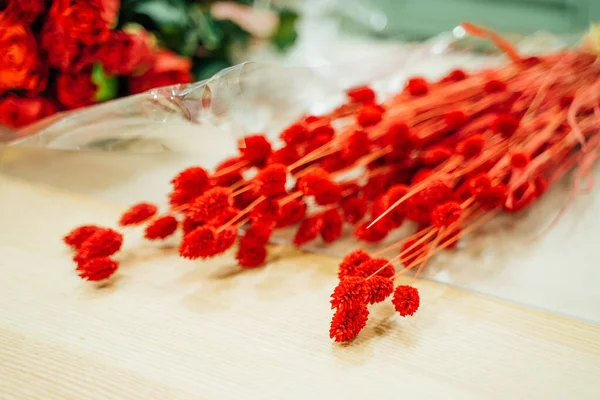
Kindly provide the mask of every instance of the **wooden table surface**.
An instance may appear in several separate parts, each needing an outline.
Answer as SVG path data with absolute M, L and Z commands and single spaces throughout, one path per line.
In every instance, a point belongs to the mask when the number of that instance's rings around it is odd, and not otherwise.
M 418 280 L 423 308 L 410 320 L 397 317 L 388 303 L 373 307 L 371 321 L 355 342 L 345 345 L 333 344 L 328 337 L 330 312 L 327 299 L 336 281 L 336 258 L 300 252 L 283 246 L 273 246 L 268 267 L 240 273 L 230 254 L 206 263 L 180 260 L 175 249 L 141 243 L 135 234 L 128 235 L 121 273 L 105 288 L 83 283 L 77 277 L 60 237 L 75 225 L 88 222 L 111 225 L 119 215 L 119 208 L 85 197 L 0 175 L 0 399 L 134 399 L 295 399 L 320 398 L 350 399 L 385 398 L 432 399 L 600 399 L 600 326 L 426 280 Z

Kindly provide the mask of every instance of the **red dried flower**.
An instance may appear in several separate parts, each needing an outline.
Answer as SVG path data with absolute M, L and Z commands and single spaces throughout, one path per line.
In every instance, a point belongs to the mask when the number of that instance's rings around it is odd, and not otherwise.
M 346 255 L 343 259 L 338 268 L 338 276 L 340 280 L 344 279 L 348 277 L 357 276 L 358 272 L 358 267 L 365 262 L 372 259 L 370 255 L 365 251 L 361 249 L 358 249 Z
M 261 195 L 269 197 L 280 195 L 286 192 L 286 187 L 285 189 L 287 174 L 287 167 L 282 164 L 272 164 L 259 171 L 254 181 L 259 188 Z
M 293 225 L 301 221 L 304 217 L 306 213 L 306 203 L 302 200 L 293 200 L 281 206 L 280 217 L 277 221 L 277 227 L 285 227 Z
M 241 241 L 236 258 L 240 266 L 247 268 L 253 268 L 263 265 L 266 259 L 267 251 L 265 245 L 254 242 L 246 241 Z
M 264 135 L 252 135 L 244 138 L 240 143 L 238 147 L 244 159 L 254 164 L 264 164 L 272 151 L 271 145 Z
M 396 202 L 406 196 L 409 190 L 409 186 L 402 184 L 397 184 L 392 186 L 387 190 L 386 194 L 389 199 L 390 203 L 392 204 Z
M 118 262 L 108 257 L 100 257 L 91 259 L 81 264 L 78 269 L 80 278 L 90 281 L 101 281 L 109 278 L 116 272 L 119 266 Z
M 252 242 L 257 244 L 264 245 L 268 243 L 272 235 L 273 231 L 273 227 L 269 224 L 262 223 L 258 222 L 254 222 L 246 232 L 242 240 Z
M 343 342 L 348 341 L 356 337 L 361 330 L 366 326 L 369 314 L 368 308 L 364 305 L 358 307 L 338 309 L 333 316 L 330 327 L 330 338 L 334 339 L 337 342 Z
M 301 122 L 297 122 L 299 123 L 295 123 L 284 130 L 280 135 L 280 137 L 286 144 L 291 145 L 299 144 L 306 139 L 308 132 L 305 124 Z
M 268 164 L 282 164 L 286 166 L 290 165 L 294 163 L 300 159 L 300 155 L 297 148 L 293 145 L 287 145 L 272 152 L 268 160 Z
M 433 146 L 425 150 L 422 155 L 422 160 L 425 166 L 431 168 L 435 167 L 441 164 L 449 159 L 453 154 L 453 150 L 446 146 L 438 145 L 437 146 Z
M 483 190 L 474 196 L 480 205 L 484 210 L 491 210 L 496 209 L 501 207 L 505 204 L 508 194 L 508 190 L 506 186 L 502 184 L 498 184 Z
M 484 92 L 489 93 L 494 93 L 501 92 L 506 90 L 506 84 L 503 82 L 499 80 L 495 79 L 492 79 L 485 83 L 484 88 Z
M 300 246 L 316 239 L 319 235 L 322 229 L 323 223 L 323 214 L 317 214 L 307 218 L 303 220 L 298 229 L 293 240 L 293 242 L 296 246 Z
M 365 291 L 367 299 L 367 304 L 372 304 L 379 303 L 383 301 L 393 293 L 394 289 L 394 285 L 392 279 L 384 277 L 378 276 L 374 276 L 366 280 L 365 287 Z
M 419 308 L 420 300 L 419 294 L 417 289 L 411 286 L 405 285 L 399 285 L 394 291 L 394 296 L 392 300 L 396 310 L 401 316 L 412 316 L 417 310 Z
M 222 187 L 215 187 L 210 189 L 193 201 L 187 211 L 187 216 L 198 222 L 203 221 L 209 221 L 221 217 L 229 211 L 233 203 L 231 196 L 232 192 L 231 189 Z
M 371 145 L 369 136 L 366 132 L 361 130 L 357 130 L 351 135 L 348 138 L 344 145 L 344 149 L 342 155 L 342 157 L 348 161 L 352 162 L 368 153 Z
M 389 234 L 389 230 L 387 224 L 375 224 L 369 228 L 368 227 L 372 221 L 367 221 L 357 226 L 354 231 L 354 236 L 359 240 L 369 243 L 373 243 L 378 242 L 384 239 Z
M 414 97 L 426 95 L 429 91 L 429 87 L 427 81 L 422 78 L 413 78 L 408 80 L 406 87 L 411 96 L 415 96 Z
M 185 217 L 182 223 L 182 231 L 184 235 L 186 235 L 202 225 L 204 225 L 204 222 L 198 222 L 188 217 Z
M 63 241 L 69 246 L 75 249 L 79 249 L 83 243 L 99 230 L 103 229 L 98 226 L 94 225 L 84 225 L 76 228 L 63 237 Z
M 123 242 L 123 235 L 113 229 L 105 228 L 101 228 L 95 232 L 80 246 L 79 253 L 83 259 L 89 259 L 110 256 L 120 250 Z
M 179 253 L 181 257 L 189 259 L 206 258 L 214 256 L 216 251 L 216 232 L 214 227 L 210 226 L 201 226 L 184 236 L 179 248 Z
M 314 186 L 319 182 L 325 180 L 329 180 L 329 173 L 323 169 L 319 167 L 312 169 L 299 179 L 297 183 L 298 190 L 299 190 L 304 194 L 309 196 L 314 194 Z
M 340 308 L 352 308 L 357 306 L 366 305 L 365 292 L 365 279 L 361 277 L 349 277 L 341 280 L 334 290 L 331 296 L 331 309 Z
M 333 204 L 339 202 L 342 198 L 342 190 L 340 186 L 333 182 L 329 180 L 320 180 L 313 183 L 313 188 L 315 202 L 319 205 L 326 205 Z
M 470 193 L 475 197 L 479 194 L 485 191 L 491 187 L 492 183 L 491 179 L 487 173 L 482 173 L 473 177 L 468 180 L 468 185 Z
M 150 203 L 143 202 L 134 205 L 124 212 L 120 218 L 119 225 L 123 226 L 134 225 L 142 223 L 156 214 L 157 210 L 157 206 Z
M 178 225 L 178 221 L 175 217 L 170 215 L 166 215 L 151 222 L 146 228 L 144 233 L 144 237 L 149 240 L 165 239 L 175 233 L 177 229 Z
M 377 258 L 366 261 L 357 267 L 357 275 L 363 278 L 367 278 L 372 275 L 379 276 L 387 278 L 392 278 L 395 274 L 395 269 L 393 265 L 386 259 L 382 258 Z
M 186 168 L 171 180 L 173 190 L 170 194 L 170 204 L 175 207 L 188 203 L 205 192 L 210 186 L 210 178 L 206 170 L 200 167 L 194 167 Z
M 458 82 L 463 80 L 467 78 L 467 74 L 462 70 L 460 69 L 456 69 L 452 71 L 444 78 L 443 78 L 441 82 Z
M 366 214 L 368 205 L 366 199 L 359 197 L 350 197 L 343 201 L 342 206 L 345 221 L 353 225 L 361 221 Z
M 461 127 L 467 122 L 468 118 L 466 114 L 461 111 L 457 110 L 453 111 L 443 114 L 443 118 L 446 125 L 447 129 L 451 130 L 455 130 Z
M 357 121 L 359 125 L 363 127 L 367 127 L 375 125 L 380 122 L 383 116 L 383 112 L 379 108 L 374 106 L 370 104 L 365 104 L 362 108 L 357 115 Z
M 420 223 L 425 223 L 429 221 L 433 210 L 436 206 L 445 202 L 452 198 L 452 191 L 448 186 L 441 182 L 432 182 L 431 185 L 418 192 L 406 201 L 406 217 L 410 220 Z
M 230 227 L 221 231 L 216 235 L 215 246 L 215 255 L 221 254 L 225 252 L 231 248 L 234 244 L 236 240 L 238 231 L 237 227 Z
M 504 137 L 507 138 L 513 135 L 516 130 L 518 129 L 520 122 L 518 118 L 511 114 L 499 114 L 491 125 L 491 129 L 495 132 L 500 134 Z
M 258 204 L 250 213 L 250 218 L 252 221 L 266 223 L 270 224 L 276 222 L 280 218 L 281 214 L 281 208 L 279 205 L 279 199 L 265 199 Z
M 313 123 L 310 128 L 308 134 L 312 141 L 317 147 L 330 141 L 334 137 L 335 133 L 334 129 L 329 122 L 324 121 L 318 124 Z M 317 148 L 309 145 L 306 150 Z
M 470 136 L 462 141 L 457 145 L 457 152 L 467 159 L 476 157 L 480 155 L 483 149 L 485 142 L 483 135 L 479 134 L 474 135 Z
M 440 205 L 435 208 L 432 212 L 431 221 L 433 225 L 439 228 L 447 227 L 458 221 L 462 214 L 462 209 L 460 204 L 452 201 Z
M 0 19 L 5 19 L 8 21 L 17 22 L 21 22 L 25 24 L 30 25 L 37 20 L 37 19 L 45 10 L 45 0 L 9 0 L 3 3 L 7 6 L 0 13 Z
M 523 169 L 528 165 L 530 161 L 530 157 L 526 153 L 518 152 L 519 153 L 515 153 L 511 154 L 511 157 L 510 162 L 512 167 L 516 169 Z
M 340 213 L 337 209 L 331 209 L 324 212 L 323 217 L 323 222 L 321 232 L 321 236 L 325 243 L 332 243 L 340 237 L 342 233 L 342 228 L 343 222 Z
M 238 182 L 243 179 L 241 172 L 243 168 L 241 165 L 243 165 L 244 161 L 241 157 L 234 157 L 225 160 L 218 165 L 215 169 L 215 173 L 216 177 L 213 178 L 214 184 L 217 186 L 227 187 L 237 183 Z M 227 170 L 228 172 L 223 173 L 221 172 Z
M 434 171 L 430 169 L 424 168 L 423 168 L 419 170 L 412 176 L 411 183 L 413 185 L 423 181 L 428 178 L 432 175 Z
M 360 103 L 367 103 L 374 102 L 376 98 L 375 92 L 368 86 L 360 86 L 353 88 L 349 89 L 346 93 L 347 96 L 351 102 Z
M 410 129 L 406 123 L 399 122 L 391 125 L 383 137 L 383 143 L 388 146 L 392 147 L 394 151 L 402 155 L 407 154 L 414 148 L 415 142 L 414 137 Z

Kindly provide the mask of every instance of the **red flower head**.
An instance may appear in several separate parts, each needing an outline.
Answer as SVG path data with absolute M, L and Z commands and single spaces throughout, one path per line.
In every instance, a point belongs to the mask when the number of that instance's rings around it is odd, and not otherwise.
M 429 91 L 429 86 L 426 80 L 422 78 L 413 78 L 409 79 L 406 86 L 410 95 L 415 97 L 420 96 L 426 95 Z
M 358 267 L 365 262 L 372 259 L 370 255 L 365 251 L 361 249 L 358 249 L 346 255 L 343 259 L 338 268 L 338 276 L 340 280 L 342 280 L 348 277 L 358 276 Z
M 453 150 L 446 146 L 438 145 L 437 146 L 433 146 L 425 150 L 422 155 L 422 160 L 425 166 L 431 168 L 435 167 L 441 164 L 449 159 L 453 154 Z
M 264 135 L 250 135 L 241 140 L 238 146 L 241 154 L 244 159 L 255 165 L 261 165 L 265 163 L 272 151 L 271 145 Z
M 101 281 L 109 278 L 116 272 L 119 266 L 118 262 L 108 257 L 100 257 L 91 259 L 85 262 L 78 267 L 79 275 L 81 278 L 89 281 Z
M 0 20 L 0 94 L 4 91 L 17 89 L 26 90 L 35 90 L 39 85 L 39 80 L 38 71 L 40 64 L 38 57 L 38 51 L 36 42 L 32 33 L 26 25 L 20 22 L 13 22 L 6 20 Z
M 483 135 L 479 134 L 474 135 L 470 136 L 462 141 L 457 145 L 457 152 L 467 159 L 476 157 L 480 155 L 483 149 L 485 142 Z
M 361 130 L 357 130 L 349 137 L 345 143 L 343 152 L 342 154 L 344 158 L 350 161 L 353 161 L 369 153 L 370 148 L 371 144 L 369 136 L 366 132 Z
M 179 248 L 179 253 L 181 257 L 189 259 L 206 258 L 214 256 L 217 250 L 216 245 L 216 235 L 215 228 L 211 226 L 200 226 L 185 236 L 182 241 Z
M 307 129 L 306 124 L 302 123 L 303 122 L 299 122 L 292 125 L 287 128 L 280 134 L 280 138 L 288 145 L 295 145 L 300 143 L 307 139 L 308 132 Z
M 216 237 L 215 246 L 215 254 L 221 254 L 225 252 L 231 248 L 234 244 L 237 238 L 238 231 L 237 227 L 230 227 L 223 230 L 218 233 Z
M 374 91 L 368 86 L 360 86 L 349 89 L 346 93 L 347 96 L 350 101 L 356 103 L 370 103 L 375 101 L 376 95 Z
M 98 226 L 94 225 L 84 225 L 78 227 L 74 229 L 65 236 L 63 240 L 67 245 L 75 249 L 79 249 L 83 243 L 99 230 L 103 229 Z
M 444 78 L 443 78 L 441 82 L 458 82 L 463 80 L 467 78 L 467 74 L 462 70 L 460 69 L 456 69 L 452 71 Z
M 279 200 L 275 199 L 266 199 L 262 201 L 251 211 L 250 216 L 251 220 L 257 222 L 261 222 L 270 224 L 276 222 L 280 218 L 281 214 L 281 208 L 279 205 Z
M 35 122 L 51 115 L 57 112 L 57 106 L 50 100 L 42 97 L 24 98 L 18 97 L 14 94 L 10 94 L 0 101 L 0 123 L 12 128 L 20 128 Z
M 84 259 L 89 259 L 101 257 L 108 257 L 120 250 L 123 242 L 123 235 L 113 229 L 103 228 L 97 230 L 86 240 L 80 245 L 79 252 L 80 256 Z
M 249 229 L 246 232 L 242 240 L 246 242 L 252 242 L 256 244 L 265 245 L 269 242 L 273 232 L 273 228 L 270 224 L 260 223 L 253 223 Z
M 332 181 L 323 179 L 318 181 L 314 183 L 313 187 L 315 202 L 319 205 L 328 205 L 333 204 L 339 202 L 342 198 L 342 191 L 341 187 Z
M 469 179 L 468 182 L 469 190 L 472 195 L 475 196 L 489 189 L 492 185 L 491 179 L 487 173 L 481 173 Z
M 318 167 L 311 170 L 299 179 L 297 184 L 298 188 L 303 194 L 308 195 L 315 195 L 315 190 L 314 188 L 317 183 L 324 180 L 329 180 L 329 173 L 323 169 Z
M 332 243 L 340 237 L 342 233 L 342 228 L 343 222 L 340 213 L 337 209 L 331 209 L 324 212 L 323 217 L 323 222 L 321 232 L 321 236 L 325 243 Z
M 501 207 L 505 204 L 508 194 L 508 190 L 506 186 L 502 184 L 497 184 L 497 185 L 482 190 L 474 196 L 482 208 L 486 210 L 491 210 L 496 209 Z
M 186 235 L 202 225 L 204 225 L 204 222 L 198 222 L 188 217 L 185 217 L 182 223 L 182 231 L 184 235 Z
M 287 169 L 285 165 L 281 164 L 272 164 L 259 171 L 254 181 L 259 188 L 261 195 L 269 197 L 280 195 L 286 193 L 286 188 L 285 188 L 287 176 Z
M 501 92 L 506 90 L 506 84 L 500 80 L 492 79 L 485 83 L 484 88 L 484 92 L 488 93 L 492 93 Z
M 172 179 L 171 183 L 173 187 L 173 191 L 169 194 L 171 206 L 175 207 L 183 205 L 188 203 L 200 196 L 210 187 L 210 178 L 206 170 L 200 167 L 190 167 L 180 172 L 176 177 Z
M 361 221 L 366 214 L 368 205 L 366 200 L 360 197 L 350 197 L 343 201 L 342 206 L 345 221 L 353 225 Z
M 400 286 L 396 287 L 392 301 L 394 305 L 397 312 L 402 316 L 412 316 L 416 312 L 419 307 L 420 301 L 419 294 L 417 289 L 411 286 L 405 285 Z
M 521 121 L 516 117 L 510 114 L 499 114 L 496 118 L 491 127 L 492 130 L 500 134 L 506 138 L 511 137 L 518 128 Z
M 153 65 L 143 75 L 131 77 L 129 81 L 130 94 L 134 94 L 144 92 L 156 88 L 179 84 L 189 83 L 193 81 L 191 70 L 192 63 L 190 59 L 178 55 L 168 50 L 161 50 L 156 53 Z
M 443 116 L 444 121 L 448 130 L 455 130 L 463 126 L 467 122 L 468 118 L 466 114 L 462 111 L 456 110 L 457 111 L 452 111 L 445 114 Z
M 293 145 L 287 145 L 272 152 L 268 160 L 267 164 L 282 164 L 287 166 L 292 164 L 300 159 L 300 155 L 297 148 Z
M 132 225 L 136 225 L 142 223 L 156 214 L 157 210 L 157 206 L 153 204 L 149 203 L 142 202 L 134 205 L 124 212 L 120 218 L 119 225 L 123 226 Z
M 439 182 L 432 182 L 429 186 L 415 194 L 406 201 L 406 217 L 414 222 L 424 223 L 429 221 L 433 210 L 436 206 L 445 202 L 452 198 L 452 191 L 445 183 L 437 181 Z
M 277 227 L 285 227 L 293 225 L 301 221 L 304 217 L 306 213 L 306 203 L 302 200 L 293 200 L 281 206 L 281 213 L 280 217 L 277 222 Z
M 255 268 L 264 264 L 267 255 L 267 251 L 265 245 L 259 243 L 247 241 L 241 241 L 236 258 L 240 266 L 247 268 Z
M 407 154 L 414 148 L 415 144 L 414 136 L 410 129 L 406 123 L 395 123 L 389 127 L 387 131 L 383 137 L 383 141 L 385 145 L 392 147 L 394 151 L 403 154 Z
M 365 279 L 361 277 L 349 277 L 341 280 L 334 290 L 331 296 L 331 309 L 340 308 L 355 308 L 358 306 L 364 306 L 366 303 L 365 294 Z
M 460 204 L 456 202 L 448 202 L 440 205 L 435 208 L 432 212 L 431 221 L 433 225 L 439 228 L 445 228 L 451 225 L 455 222 L 459 220 L 462 214 L 462 209 Z
M 56 22 L 59 28 L 65 32 L 68 36 L 77 40 L 87 45 L 93 45 L 107 40 L 110 36 L 110 30 L 116 25 L 119 6 L 119 0 L 58 0 L 54 2 L 51 12 L 51 17 L 56 18 Z
M 144 237 L 149 240 L 165 239 L 176 232 L 178 225 L 178 221 L 174 216 L 168 215 L 157 219 L 152 222 L 147 226 L 145 230 Z
M 393 265 L 386 259 L 382 258 L 377 258 L 366 261 L 357 267 L 357 275 L 363 278 L 368 278 L 372 275 L 379 276 L 387 278 L 392 278 L 395 274 L 395 269 Z
M 187 211 L 187 216 L 199 222 L 203 220 L 207 222 L 218 218 L 222 218 L 223 215 L 227 214 L 233 203 L 231 196 L 232 192 L 231 189 L 222 187 L 215 187 L 208 190 L 203 194 L 194 200 Z
M 433 170 L 425 168 L 422 168 L 417 171 L 413 176 L 411 180 L 411 184 L 413 185 L 423 181 L 428 178 L 433 174 Z
M 60 71 L 69 72 L 74 70 L 74 65 L 77 58 L 81 52 L 79 43 L 55 25 L 57 24 L 50 18 L 44 25 L 42 29 L 41 40 L 41 46 L 46 54 L 48 63 L 51 67 L 59 69 Z
M 365 104 L 359 112 L 357 116 L 357 121 L 359 125 L 363 127 L 367 127 L 375 125 L 380 122 L 383 116 L 383 112 L 380 108 L 375 106 L 371 104 Z
M 520 152 L 516 153 L 511 154 L 511 157 L 510 162 L 512 167 L 516 169 L 523 169 L 529 164 L 530 160 L 530 158 L 528 154 Z
M 300 246 L 316 239 L 319 235 L 322 229 L 323 225 L 323 214 L 317 214 L 307 218 L 303 220 L 298 229 L 293 240 L 293 242 L 296 246 Z
M 343 342 L 348 341 L 356 337 L 361 330 L 365 327 L 369 316 L 369 312 L 367 307 L 364 305 L 358 307 L 338 309 L 332 319 L 330 327 L 330 338 L 334 339 L 337 342 Z
M 354 231 L 354 236 L 359 240 L 369 243 L 373 243 L 378 242 L 385 239 L 389 233 L 388 225 L 377 223 L 369 228 L 368 227 L 372 221 L 367 221 L 357 226 Z
M 37 19 L 45 10 L 45 0 L 8 0 L 8 3 L 3 11 L 0 11 L 0 19 L 2 19 L 19 22 L 29 25 L 33 24 Z
M 112 32 L 109 40 L 101 45 L 96 54 L 97 59 L 101 62 L 106 72 L 110 74 L 121 75 L 138 75 L 147 71 L 154 64 L 154 53 L 152 47 L 152 36 L 142 28 L 136 31 L 116 31 Z
M 219 175 L 213 179 L 216 186 L 222 186 L 224 187 L 231 186 L 236 183 L 243 179 L 241 172 L 243 168 L 239 166 L 245 161 L 240 157 L 233 157 L 225 160 L 218 165 L 215 170 L 215 175 Z
M 365 286 L 365 290 L 368 304 L 372 304 L 379 303 L 383 301 L 393 293 L 394 289 L 394 285 L 392 280 L 388 278 L 379 276 L 374 276 L 366 280 Z
M 61 104 L 70 109 L 74 109 L 90 105 L 95 102 L 96 94 L 98 89 L 95 83 L 92 81 L 90 73 L 61 73 L 57 79 L 57 98 Z M 73 89 L 77 87 L 77 91 Z

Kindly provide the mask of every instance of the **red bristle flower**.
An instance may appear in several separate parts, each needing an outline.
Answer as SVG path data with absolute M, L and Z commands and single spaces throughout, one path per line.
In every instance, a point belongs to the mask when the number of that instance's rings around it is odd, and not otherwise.
M 119 225 L 123 226 L 139 224 L 154 216 L 158 209 L 156 205 L 150 203 L 142 202 L 132 206 L 126 211 L 122 215 L 119 222 Z
M 499 80 L 495 79 L 490 79 L 492 80 L 487 81 L 484 86 L 484 92 L 489 93 L 495 93 L 505 91 L 507 87 L 505 83 Z
M 375 125 L 380 122 L 383 116 L 381 109 L 371 104 L 365 104 L 361 109 L 357 115 L 357 121 L 359 125 L 363 127 L 367 127 Z
M 300 191 L 305 195 L 309 196 L 314 194 L 314 187 L 316 183 L 325 180 L 329 180 L 329 174 L 326 170 L 317 167 L 311 170 L 299 179 L 297 183 L 298 189 Z
M 184 236 L 179 248 L 179 253 L 181 257 L 189 259 L 207 258 L 215 255 L 216 250 L 216 232 L 214 227 L 210 226 L 201 226 Z
M 344 145 L 344 149 L 342 153 L 343 158 L 349 161 L 354 161 L 359 158 L 369 153 L 371 143 L 369 136 L 365 131 L 361 130 L 357 130 L 351 135 L 348 138 Z
M 511 114 L 499 114 L 493 122 L 490 128 L 495 132 L 500 134 L 506 138 L 511 137 L 518 128 L 521 121 L 515 116 Z
M 176 231 L 178 226 L 178 222 L 176 218 L 172 215 L 168 215 L 157 219 L 150 223 L 146 228 L 144 233 L 144 237 L 149 240 L 164 239 L 172 235 Z
M 210 220 L 205 222 L 205 224 L 213 226 L 213 227 L 218 228 L 229 221 L 233 218 L 237 216 L 240 210 L 234 207 L 229 207 L 225 210 L 220 214 L 219 214 Z
M 250 219 L 255 222 L 271 223 L 275 223 L 279 219 L 281 215 L 281 208 L 279 205 L 279 200 L 270 198 L 262 201 L 250 212 Z
M 216 235 L 215 246 L 215 255 L 221 254 L 225 252 L 231 248 L 234 244 L 236 240 L 238 231 L 237 227 L 229 227 L 221 231 Z
M 451 225 L 460 219 L 462 213 L 462 209 L 460 204 L 452 201 L 440 205 L 435 208 L 432 212 L 431 221 L 433 225 L 439 228 L 445 228 Z
M 365 279 L 361 277 L 347 277 L 340 281 L 334 290 L 331 296 L 331 309 L 340 308 L 352 308 L 358 306 L 366 305 L 365 292 Z
M 319 235 L 322 229 L 323 223 L 323 214 L 317 214 L 307 218 L 303 220 L 298 229 L 293 240 L 293 242 L 296 246 L 300 246 L 316 239 Z
M 370 177 L 367 182 L 362 189 L 364 198 L 368 200 L 372 200 L 385 193 L 386 189 L 387 189 L 390 176 L 382 174 Z
M 216 187 L 207 191 L 193 202 L 187 211 L 187 216 L 199 222 L 202 221 L 209 221 L 219 217 L 228 212 L 233 203 L 231 196 L 232 192 L 230 188 L 220 187 Z
M 184 235 L 186 235 L 202 225 L 204 225 L 204 222 L 198 222 L 188 217 L 185 217 L 182 223 L 182 231 Z
M 250 241 L 259 244 L 264 245 L 268 243 L 272 235 L 273 231 L 273 227 L 269 224 L 258 222 L 254 222 L 250 227 L 245 233 L 242 239 L 244 241 Z
M 319 142 L 323 144 L 329 142 L 335 135 L 335 131 L 329 122 L 324 121 L 317 124 L 311 124 L 311 128 L 309 130 L 308 134 L 313 140 L 319 137 Z
M 388 197 L 391 204 L 392 204 L 403 198 L 408 193 L 409 189 L 410 188 L 406 185 L 402 184 L 397 184 L 392 186 L 387 190 L 386 194 Z
M 469 179 L 467 183 L 470 192 L 473 196 L 477 197 L 480 193 L 484 192 L 489 189 L 492 185 L 491 179 L 487 173 L 481 173 Z
M 286 166 L 290 165 L 294 163 L 299 160 L 301 156 L 298 151 L 298 148 L 292 145 L 287 145 L 277 150 L 272 152 L 267 164 L 282 164 Z
M 407 267 L 423 255 L 423 253 L 427 246 L 427 242 L 423 242 L 417 243 L 420 241 L 417 239 L 409 239 L 404 242 L 400 254 L 400 260 L 403 265 Z
M 265 245 L 259 243 L 247 241 L 242 240 L 237 253 L 236 258 L 240 266 L 247 268 L 255 268 L 264 264 L 267 256 L 267 251 Z
M 455 130 L 463 126 L 468 120 L 468 116 L 464 112 L 459 110 L 454 110 L 456 111 L 451 111 L 444 114 L 443 117 L 447 129 L 451 130 Z
M 411 184 L 414 185 L 428 178 L 432 175 L 434 171 L 430 169 L 424 168 L 419 170 L 413 175 L 413 176 L 411 180 Z
M 282 164 L 271 164 L 258 172 L 258 173 L 254 180 L 255 184 L 259 187 L 260 194 L 264 196 L 269 197 L 280 195 L 286 192 L 287 167 Z
M 323 222 L 321 232 L 321 237 L 325 243 L 331 243 L 338 239 L 341 236 L 343 223 L 341 215 L 337 208 L 336 208 L 325 211 L 323 214 Z
M 420 223 L 424 223 L 429 221 L 433 210 L 436 206 L 445 202 L 452 198 L 452 191 L 446 184 L 439 182 L 433 182 L 427 187 L 418 192 L 407 200 L 405 206 L 407 219 Z
M 375 224 L 369 228 L 368 227 L 372 221 L 368 221 L 356 226 L 353 234 L 358 240 L 363 241 L 369 243 L 374 243 L 382 241 L 389 233 L 389 229 L 387 225 L 378 223 Z
M 306 210 L 307 208 L 306 203 L 302 200 L 292 200 L 282 206 L 281 205 L 280 216 L 277 222 L 277 227 L 287 227 L 299 223 L 303 219 L 306 214 Z
M 241 140 L 238 147 L 243 158 L 253 164 L 264 164 L 272 151 L 271 145 L 264 135 L 254 135 L 248 136 Z
M 530 160 L 530 158 L 528 154 L 520 152 L 515 153 L 511 154 L 510 163 L 513 168 L 518 169 L 523 169 L 529 164 Z
M 260 192 L 259 188 L 255 185 L 250 185 L 241 193 L 237 194 L 234 198 L 234 207 L 241 210 L 244 209 L 257 200 L 260 196 Z
M 304 117 L 303 122 L 306 124 L 312 124 L 320 120 L 321 118 L 317 116 L 312 115 L 308 115 Z
M 485 142 L 483 135 L 479 134 L 475 134 L 471 136 L 458 143 L 457 148 L 457 152 L 461 155 L 466 159 L 478 157 L 482 153 Z
M 480 205 L 484 210 L 491 210 L 495 209 L 500 208 L 505 204 L 508 194 L 508 190 L 506 186 L 502 184 L 498 184 L 494 186 L 487 189 L 483 190 L 475 196 L 476 199 Z
M 297 122 L 299 123 L 295 123 L 287 128 L 280 134 L 280 138 L 288 145 L 293 145 L 298 144 L 305 140 L 308 132 L 305 124 L 301 122 Z
M 399 285 L 394 291 L 394 295 L 392 301 L 396 311 L 402 316 L 411 316 L 418 310 L 420 302 L 419 294 L 417 289 L 411 286 L 405 285 Z
M 394 285 L 392 279 L 384 277 L 378 276 L 374 276 L 366 280 L 365 287 L 365 291 L 368 304 L 372 304 L 379 303 L 383 301 L 393 293 L 394 289 Z
M 226 160 L 217 165 L 215 169 L 215 173 L 216 177 L 213 178 L 215 186 L 228 187 L 242 180 L 243 178 L 241 173 L 244 168 L 240 166 L 244 164 L 244 159 L 241 157 L 233 157 Z
M 328 205 L 338 203 L 342 198 L 342 191 L 341 187 L 337 184 L 329 180 L 321 180 L 314 183 L 313 188 L 315 202 L 319 205 Z
M 441 82 L 445 83 L 450 82 L 458 82 L 463 80 L 467 78 L 467 74 L 462 70 L 460 69 L 456 69 L 452 71 L 447 75 L 447 76 L 443 78 Z
M 415 97 L 420 96 L 426 95 L 429 91 L 429 86 L 426 80 L 422 78 L 413 78 L 408 80 L 406 87 L 411 96 Z
M 112 229 L 106 228 L 101 228 L 94 233 L 79 247 L 79 253 L 83 259 L 89 259 L 110 256 L 120 250 L 123 242 L 123 238 L 122 234 Z
M 415 143 L 414 137 L 410 129 L 406 123 L 400 122 L 399 123 L 395 123 L 388 127 L 387 131 L 383 137 L 383 143 L 388 146 L 391 146 L 394 151 L 399 153 L 402 155 L 408 154 L 414 147 Z
M 338 276 L 340 280 L 350 277 L 358 275 L 358 267 L 365 262 L 372 259 L 370 255 L 365 251 L 361 249 L 358 249 L 346 255 L 341 262 L 338 267 Z
M 76 228 L 63 237 L 63 241 L 69 246 L 75 249 L 79 249 L 83 243 L 99 230 L 103 229 L 98 226 L 94 225 L 84 225 Z
M 367 211 L 368 205 L 367 201 L 363 198 L 359 197 L 350 197 L 343 201 L 342 206 L 345 221 L 353 225 L 361 221 L 365 215 Z
M 425 166 L 429 168 L 432 168 L 437 166 L 448 160 L 453 154 L 452 149 L 446 146 L 437 145 L 429 148 L 424 151 L 421 158 Z
M 173 207 L 180 206 L 189 202 L 204 193 L 210 186 L 210 178 L 206 170 L 200 167 L 190 167 L 180 172 L 171 182 L 173 190 L 170 194 L 170 202 Z
M 368 86 L 360 86 L 349 89 L 346 93 L 347 96 L 350 101 L 356 103 L 367 103 L 374 102 L 376 98 L 375 92 Z
M 102 281 L 107 279 L 113 275 L 117 270 L 119 266 L 118 262 L 108 257 L 100 257 L 98 258 L 94 258 L 87 261 L 82 264 L 78 268 L 79 275 L 82 279 L 90 281 Z
M 387 259 L 383 258 L 377 258 L 366 261 L 357 267 L 357 275 L 363 278 L 367 278 L 372 275 L 379 276 L 387 278 L 392 278 L 395 274 L 395 268 Z
M 345 342 L 355 338 L 358 334 L 366 325 L 369 316 L 369 312 L 367 307 L 364 305 L 351 308 L 341 308 L 336 311 L 332 319 L 330 327 L 330 338 L 334 339 L 337 342 Z

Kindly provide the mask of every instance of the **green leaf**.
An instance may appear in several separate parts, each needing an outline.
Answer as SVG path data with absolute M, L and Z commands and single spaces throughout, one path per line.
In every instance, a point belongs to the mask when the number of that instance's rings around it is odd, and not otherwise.
M 199 39 L 202 43 L 202 46 L 208 50 L 216 50 L 221 46 L 224 38 L 224 32 L 219 25 L 218 22 L 213 19 L 209 12 L 203 11 L 201 7 L 198 5 L 190 9 L 190 17 L 194 23 L 195 31 L 197 34 Z
M 298 14 L 290 10 L 282 10 L 280 13 L 280 23 L 276 32 L 271 39 L 272 43 L 281 51 L 285 50 L 294 44 L 297 38 L 296 24 L 298 19 Z
M 92 81 L 97 85 L 97 91 L 95 97 L 95 102 L 101 102 L 105 101 L 110 100 L 117 97 L 118 89 L 118 82 L 116 77 L 107 75 L 103 68 L 101 64 L 95 64 L 93 67 L 91 77 Z
M 223 69 L 231 66 L 231 64 L 228 60 L 221 58 L 215 58 L 209 59 L 195 60 L 193 71 L 195 77 L 197 81 L 199 81 L 210 78 Z

